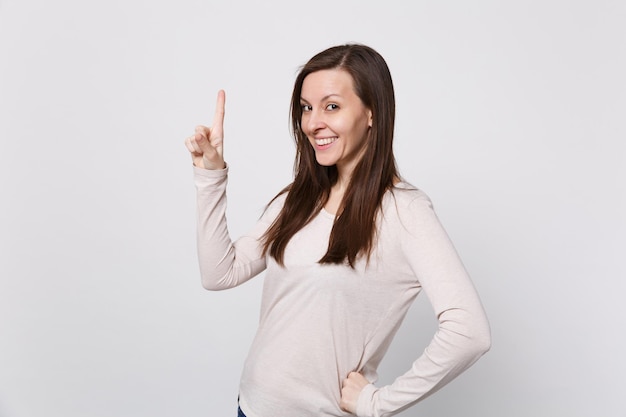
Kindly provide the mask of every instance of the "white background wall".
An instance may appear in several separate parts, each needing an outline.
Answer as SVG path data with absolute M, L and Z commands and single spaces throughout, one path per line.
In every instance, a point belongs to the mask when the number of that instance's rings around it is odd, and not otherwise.
M 195 200 L 189 156 L 182 142 L 198 123 L 211 123 L 217 89 L 227 90 L 226 157 L 230 164 L 229 219 L 234 238 L 251 226 L 266 202 L 290 180 L 294 148 L 288 131 L 288 105 L 296 70 L 313 54 L 332 45 L 354 41 L 374 46 L 388 61 L 395 83 L 398 105 L 396 155 L 404 177 L 427 192 L 472 275 L 490 317 L 493 333 L 493 349 L 461 378 L 402 416 L 549 417 L 626 416 L 624 401 L 626 292 L 625 237 L 626 2 L 620 1 L 478 1 L 398 2 L 362 1 L 271 2 L 156 1 L 0 0 L 0 417 L 109 417 L 234 416 L 239 374 L 257 321 L 262 278 L 226 293 L 209 293 L 200 288 L 195 249 Z M 425 296 L 418 298 L 380 370 L 383 384 L 407 369 L 434 332 L 434 319 Z

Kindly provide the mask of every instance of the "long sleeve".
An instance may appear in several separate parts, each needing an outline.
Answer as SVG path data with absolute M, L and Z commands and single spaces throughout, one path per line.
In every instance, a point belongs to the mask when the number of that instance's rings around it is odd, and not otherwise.
M 207 170 L 194 167 L 194 179 L 197 192 L 197 241 L 198 257 L 202 283 L 205 288 L 211 290 L 221 290 L 231 288 L 241 284 L 258 274 L 265 269 L 266 263 L 262 253 L 260 239 L 270 222 L 270 214 L 266 212 L 251 231 L 233 242 L 230 237 L 227 226 L 226 215 L 227 200 L 226 191 L 228 167 L 223 170 Z
M 399 209 L 402 226 L 399 231 L 403 254 L 417 280 L 432 304 L 439 324 L 435 335 L 421 356 L 417 358 L 410 369 L 388 386 L 377 388 L 372 384 L 365 387 L 358 400 L 357 413 L 358 417 L 387 417 L 402 411 L 440 389 L 464 371 L 489 350 L 491 341 L 488 321 L 478 295 L 453 245 L 438 219 L 427 196 L 421 193 L 409 203 L 408 210 Z

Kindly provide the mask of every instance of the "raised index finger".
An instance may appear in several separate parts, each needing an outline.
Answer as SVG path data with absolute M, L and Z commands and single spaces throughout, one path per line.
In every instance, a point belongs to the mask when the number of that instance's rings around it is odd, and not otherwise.
M 225 110 L 225 94 L 224 90 L 219 90 L 217 100 L 215 112 L 212 126 L 211 131 L 212 136 L 223 137 L 223 126 Z

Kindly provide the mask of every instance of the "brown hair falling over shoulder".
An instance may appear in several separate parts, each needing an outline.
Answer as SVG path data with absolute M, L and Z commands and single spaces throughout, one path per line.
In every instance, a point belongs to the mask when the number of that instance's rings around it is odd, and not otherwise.
M 372 113 L 372 124 L 364 153 L 353 172 L 332 229 L 327 252 L 318 262 L 336 264 L 347 262 L 352 268 L 360 255 L 370 256 L 376 236 L 376 220 L 384 195 L 392 186 L 398 174 L 393 151 L 393 136 L 395 116 L 395 102 L 393 84 L 388 67 L 381 55 L 369 47 L 357 44 L 349 44 L 330 48 L 317 54 L 303 66 L 296 78 L 291 101 L 291 118 L 292 130 L 296 144 L 296 156 L 294 164 L 294 181 L 279 194 L 287 193 L 283 208 L 263 237 L 264 254 L 269 253 L 279 264 L 284 265 L 284 251 L 290 239 L 309 222 L 327 204 L 331 188 L 338 180 L 337 166 L 323 166 L 317 163 L 314 150 L 301 127 L 302 114 L 301 97 L 302 85 L 307 75 L 317 71 L 329 69 L 341 69 L 349 73 L 352 77 L 356 94 Z

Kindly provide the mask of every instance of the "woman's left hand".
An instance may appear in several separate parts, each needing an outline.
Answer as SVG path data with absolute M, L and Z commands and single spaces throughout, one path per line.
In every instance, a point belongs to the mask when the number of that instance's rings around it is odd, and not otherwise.
M 340 406 L 342 410 L 349 412 L 356 415 L 357 402 L 360 394 L 364 387 L 370 383 L 364 376 L 356 372 L 351 372 L 346 379 L 343 380 L 342 385 Z

